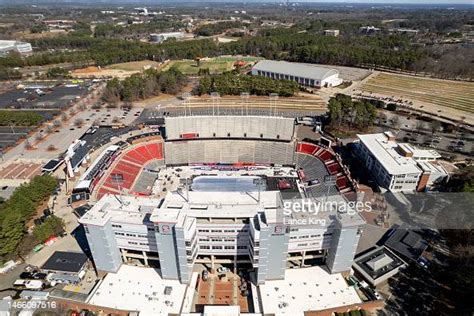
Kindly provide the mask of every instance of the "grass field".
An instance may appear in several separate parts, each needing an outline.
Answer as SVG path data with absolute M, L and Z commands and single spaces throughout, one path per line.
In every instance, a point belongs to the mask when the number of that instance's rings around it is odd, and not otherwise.
M 210 74 L 219 74 L 224 72 L 233 70 L 233 65 L 237 58 L 235 57 L 220 57 L 207 60 L 201 60 L 199 68 L 195 60 L 186 60 L 172 61 L 161 70 L 166 71 L 172 67 L 176 67 L 183 73 L 187 75 L 195 75 L 199 73 L 199 69 L 204 69 L 209 68 Z M 240 59 L 248 62 L 252 62 L 258 59 L 257 58 L 249 57 L 244 57 Z
M 441 107 L 454 109 L 468 113 L 474 114 L 474 83 L 432 79 L 396 75 L 392 74 L 381 73 L 367 81 L 361 89 L 365 92 L 380 94 L 397 98 L 407 99 L 415 102 L 417 101 L 431 104 Z

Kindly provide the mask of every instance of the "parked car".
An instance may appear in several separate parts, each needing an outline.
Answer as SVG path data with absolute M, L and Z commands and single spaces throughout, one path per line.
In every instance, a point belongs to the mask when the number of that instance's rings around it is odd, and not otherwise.
M 209 272 L 206 270 L 205 269 L 202 273 L 202 279 L 203 281 L 207 281 L 207 280 L 209 276 Z
M 47 275 L 46 273 L 36 272 L 22 272 L 20 275 L 20 279 L 40 280 L 44 280 L 45 279 Z
M 218 273 L 225 273 L 230 272 L 230 269 L 225 267 L 219 267 L 217 270 Z

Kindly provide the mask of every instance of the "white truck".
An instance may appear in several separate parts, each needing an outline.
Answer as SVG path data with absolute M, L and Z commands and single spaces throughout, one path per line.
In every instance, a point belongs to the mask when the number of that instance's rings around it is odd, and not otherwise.
M 44 286 L 44 282 L 40 280 L 31 280 L 17 279 L 13 284 L 15 287 L 20 288 L 24 288 L 34 290 L 38 290 L 43 288 Z

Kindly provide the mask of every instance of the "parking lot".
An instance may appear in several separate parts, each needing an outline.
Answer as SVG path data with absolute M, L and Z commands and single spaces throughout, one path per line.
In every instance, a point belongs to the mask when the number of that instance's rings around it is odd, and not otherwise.
M 41 158 L 45 161 L 56 157 L 61 153 L 65 151 L 74 140 L 78 139 L 94 124 L 109 126 L 115 124 L 122 124 L 126 126 L 132 125 L 132 122 L 141 114 L 141 109 L 134 109 L 127 111 L 117 108 L 108 109 L 103 108 L 99 109 L 88 109 L 77 113 L 66 121 L 62 122 L 61 126 L 54 128 L 52 133 L 46 134 L 42 129 L 36 133 L 28 136 L 28 141 L 35 146 L 32 150 L 25 150 L 23 145 L 16 146 L 3 155 L 5 160 L 18 158 L 29 159 Z M 86 137 L 86 140 L 98 139 L 97 144 L 110 140 L 114 133 L 104 130 L 100 130 L 105 134 L 92 137 Z M 37 137 L 38 133 L 42 133 L 45 137 L 38 142 Z M 77 124 L 80 120 L 81 124 Z
M 382 130 L 393 129 L 397 129 L 398 131 L 397 138 L 401 141 L 411 143 L 421 147 L 432 148 L 438 151 L 446 156 L 454 154 L 462 155 L 468 157 L 473 155 L 473 150 L 474 138 L 467 132 L 460 131 L 451 133 L 443 131 L 437 131 L 433 133 L 431 127 L 431 123 L 420 120 L 413 116 L 404 116 L 385 111 L 383 115 L 387 116 L 379 124 Z M 396 115 L 398 122 L 398 130 L 393 123 Z
M 62 109 L 71 105 L 73 101 L 79 98 L 87 93 L 92 83 L 88 82 L 77 84 L 73 84 L 57 82 L 32 82 L 34 83 L 20 84 L 15 88 L 0 94 L 0 108 L 5 109 L 9 108 L 14 109 Z

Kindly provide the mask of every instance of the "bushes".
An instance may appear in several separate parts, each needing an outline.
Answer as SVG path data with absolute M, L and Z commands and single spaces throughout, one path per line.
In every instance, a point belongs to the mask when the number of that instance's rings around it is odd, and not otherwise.
M 49 69 L 48 68 L 47 74 L 46 74 L 48 78 L 65 78 L 69 77 L 69 72 L 68 70 L 61 67 L 53 67 Z
M 274 80 L 269 78 L 257 76 L 240 75 L 232 73 L 226 73 L 224 74 L 204 77 L 200 79 L 198 90 L 199 94 L 209 94 L 212 92 L 217 92 L 223 95 L 238 95 L 243 92 L 249 92 L 250 94 L 261 95 L 267 95 L 271 93 L 277 93 L 278 95 L 287 97 L 292 96 L 300 89 L 296 82 L 285 80 Z
M 9 68 L 2 66 L 0 66 L 0 80 L 15 80 L 20 79 L 22 78 L 22 74 L 17 70 Z
M 39 114 L 33 111 L 14 111 L 0 110 L 0 126 L 16 125 L 23 126 L 32 126 L 36 125 L 42 121 L 43 117 Z
M 25 231 L 24 223 L 34 215 L 38 206 L 42 202 L 52 194 L 57 185 L 56 179 L 48 175 L 42 175 L 32 179 L 29 184 L 23 185 L 17 188 L 13 193 L 9 200 L 0 205 L 0 257 L 14 253 L 17 247 L 24 235 Z

